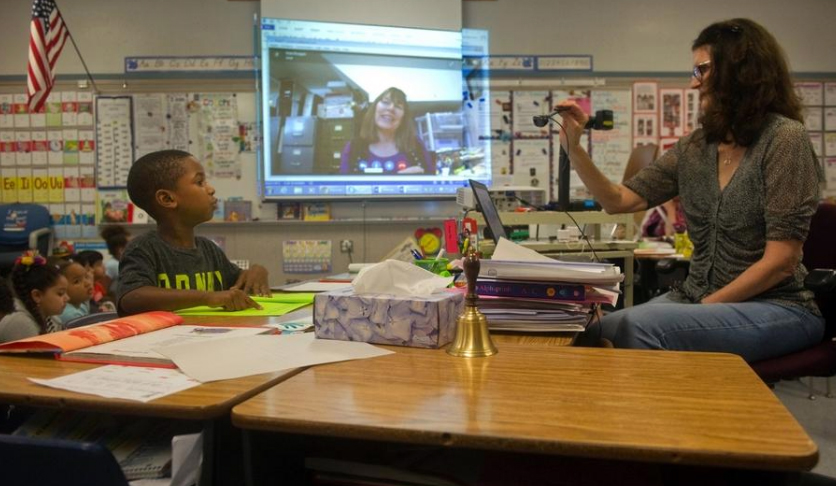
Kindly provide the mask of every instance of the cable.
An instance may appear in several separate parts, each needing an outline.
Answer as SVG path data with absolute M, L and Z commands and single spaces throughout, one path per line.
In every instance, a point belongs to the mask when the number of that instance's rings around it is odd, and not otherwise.
M 588 237 L 577 222 L 568 211 L 563 212 L 569 217 L 578 229 L 581 235 L 586 242 L 590 249 L 596 262 L 600 263 L 601 261 L 594 249 Z

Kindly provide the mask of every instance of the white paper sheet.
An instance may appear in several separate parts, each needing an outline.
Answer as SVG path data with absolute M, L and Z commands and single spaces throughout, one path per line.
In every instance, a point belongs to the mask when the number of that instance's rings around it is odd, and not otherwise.
M 205 382 L 234 378 L 326 363 L 383 356 L 392 352 L 365 343 L 316 339 L 312 333 L 301 334 L 258 336 L 226 339 L 204 343 L 173 346 L 156 350 L 174 361 L 182 371 L 194 379 Z
M 201 383 L 187 376 L 179 370 L 129 366 L 108 365 L 52 379 L 44 379 L 28 378 L 32 382 L 48 387 L 111 398 L 118 398 L 137 401 L 146 402 L 184 390 L 200 385 Z
M 63 354 L 68 357 L 79 355 L 94 355 L 112 356 L 115 360 L 123 357 L 154 360 L 166 358 L 153 350 L 157 348 L 188 343 L 196 343 L 201 346 L 207 341 L 261 334 L 269 331 L 262 327 L 232 327 L 210 326 L 179 325 L 163 329 L 81 349 L 76 351 Z

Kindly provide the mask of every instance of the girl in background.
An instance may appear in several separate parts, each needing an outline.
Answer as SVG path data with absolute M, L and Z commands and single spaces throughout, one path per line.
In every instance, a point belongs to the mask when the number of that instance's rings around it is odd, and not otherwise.
M 65 324 L 77 318 L 90 314 L 90 302 L 93 295 L 93 280 L 89 278 L 88 271 L 83 264 L 71 259 L 57 261 L 56 265 L 59 269 L 61 274 L 66 278 L 67 284 L 67 294 L 68 300 L 66 305 L 60 315 L 60 321 Z
M 48 318 L 62 313 L 68 299 L 67 292 L 67 280 L 54 265 L 47 265 L 47 260 L 35 251 L 28 251 L 17 259 L 10 275 L 10 280 L 15 297 L 14 302 L 14 311 L 0 320 L 0 342 L 7 342 L 30 337 L 58 330 Z

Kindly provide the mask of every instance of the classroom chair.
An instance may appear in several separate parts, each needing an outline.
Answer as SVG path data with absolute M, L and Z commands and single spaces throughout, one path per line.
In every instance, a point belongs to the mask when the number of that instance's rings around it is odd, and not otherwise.
M 52 218 L 46 207 L 36 204 L 29 204 L 16 203 L 12 204 L 0 205 L 0 218 L 2 218 L 2 226 L 0 226 L 0 276 L 7 275 L 14 265 L 15 259 L 28 249 L 38 249 L 41 255 L 48 256 L 51 248 L 52 238 Z
M 5 486 L 28 486 L 32 485 L 45 486 L 129 486 L 116 460 L 109 450 L 100 444 L 63 440 L 9 435 L 0 435 L 0 456 L 5 466 L 0 481 Z
M 752 363 L 752 368 L 766 383 L 774 383 L 783 379 L 795 379 L 803 377 L 810 377 L 809 390 L 809 399 L 815 399 L 812 377 L 825 377 L 827 381 L 827 396 L 831 397 L 830 384 L 830 377 L 836 374 L 836 342 L 832 341 L 836 333 L 836 250 L 836 204 L 821 203 L 812 219 L 809 234 L 803 248 L 803 263 L 810 273 L 804 284 L 816 293 L 816 301 L 825 318 L 825 332 L 823 340 L 818 344 L 810 348 L 783 356 Z

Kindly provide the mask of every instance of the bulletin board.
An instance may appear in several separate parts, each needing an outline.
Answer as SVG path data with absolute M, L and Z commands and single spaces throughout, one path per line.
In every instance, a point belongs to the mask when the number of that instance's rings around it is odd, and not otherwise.
M 148 223 L 147 215 L 129 203 L 125 186 L 132 162 L 143 155 L 160 149 L 179 149 L 192 153 L 203 163 L 220 199 L 234 198 L 252 201 L 257 205 L 256 156 L 258 137 L 255 128 L 255 96 L 253 92 L 241 91 L 237 84 L 210 83 L 203 92 L 204 82 L 133 82 L 130 90 L 116 84 L 102 84 L 98 95 L 65 83 L 55 87 L 41 112 L 29 113 L 23 88 L 0 86 L 0 185 L 3 189 L 0 202 L 40 203 L 48 207 L 52 215 L 57 239 L 96 238 L 99 223 Z

